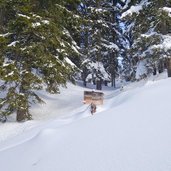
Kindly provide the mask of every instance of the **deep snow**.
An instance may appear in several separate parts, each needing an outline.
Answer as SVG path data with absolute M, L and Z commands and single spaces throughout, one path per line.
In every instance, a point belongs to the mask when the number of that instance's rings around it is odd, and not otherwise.
M 171 171 L 171 165 L 171 99 L 171 79 L 161 79 L 157 78 L 126 85 L 122 91 L 109 89 L 104 89 L 105 97 L 104 106 L 99 106 L 96 114 L 92 116 L 87 105 L 83 105 L 82 101 L 84 88 L 79 86 L 69 85 L 67 90 L 62 89 L 61 95 L 47 95 L 43 92 L 39 92 L 46 99 L 47 105 L 43 104 L 41 109 L 36 105 L 32 110 L 35 121 L 31 121 L 19 124 L 9 123 L 0 125 L 0 130 L 3 129 L 0 133 L 1 137 L 0 152 L 1 170 L 6 171 L 97 171 Z M 14 135 L 14 131 L 14 130 L 19 131 Z M 3 138 L 7 133 L 8 137 Z

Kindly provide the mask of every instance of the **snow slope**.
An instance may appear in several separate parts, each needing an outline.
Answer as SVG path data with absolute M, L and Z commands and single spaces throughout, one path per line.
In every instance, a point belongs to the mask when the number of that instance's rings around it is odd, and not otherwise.
M 86 106 L 78 104 L 81 100 L 83 88 L 77 86 L 69 87 L 69 90 L 74 89 L 74 91 L 68 91 L 69 97 L 73 100 L 68 102 L 68 110 L 64 111 L 65 115 L 64 117 L 59 116 L 52 120 L 48 121 L 39 121 L 37 124 L 29 123 L 34 126 L 21 134 L 5 141 L 0 143 L 0 152 L 1 170 L 6 171 L 93 171 L 171 171 L 171 126 L 171 93 L 170 89 L 171 85 L 171 79 L 164 79 L 156 81 L 144 81 L 140 83 L 136 83 L 126 86 L 122 92 L 109 90 L 105 90 L 105 101 L 104 106 L 98 108 L 97 113 L 92 116 Z M 65 104 L 64 99 L 61 103 Z

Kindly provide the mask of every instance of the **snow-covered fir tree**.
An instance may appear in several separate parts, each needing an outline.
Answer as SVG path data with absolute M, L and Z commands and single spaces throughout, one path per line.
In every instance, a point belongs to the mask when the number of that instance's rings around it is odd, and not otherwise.
M 124 13 L 123 11 L 122 17 L 125 22 L 125 36 L 129 45 L 127 50 L 127 54 L 125 60 L 125 71 L 129 68 L 131 69 L 127 73 L 133 78 L 140 79 L 145 77 L 149 74 L 153 73 L 154 74 L 162 72 L 165 68 L 170 66 L 170 39 L 170 28 L 171 24 L 170 12 L 171 2 L 167 1 L 159 0 L 161 1 L 151 0 L 152 1 L 144 0 L 131 1 L 127 0 L 123 9 Z M 168 74 L 170 77 L 170 70 L 168 67 Z
M 85 59 L 82 66 L 83 70 L 83 77 L 84 83 L 89 80 L 96 84 L 97 84 L 97 89 L 101 89 L 101 85 L 99 88 L 103 80 L 106 83 L 111 81 L 112 86 L 115 86 L 115 78 L 117 73 L 118 63 L 117 59 L 119 50 L 119 43 L 118 38 L 120 34 L 119 30 L 119 26 L 117 18 L 117 14 L 118 10 L 117 6 L 117 2 L 109 0 L 105 0 L 89 1 L 87 0 L 84 7 L 84 16 L 87 22 L 83 27 L 84 28 L 83 37 L 83 46 L 85 54 Z
M 31 115 L 29 111 L 29 108 L 32 102 L 37 101 L 41 102 L 41 100 L 34 90 L 45 88 L 49 93 L 58 93 L 59 91 L 58 87 L 61 85 L 65 86 L 67 80 L 72 79 L 72 73 L 74 72 L 75 66 L 69 57 L 79 56 L 79 48 L 72 35 L 76 34 L 76 29 L 79 24 L 79 17 L 73 13 L 77 5 L 77 1 L 67 1 L 49 0 L 45 1 L 39 0 L 22 0 L 12 1 L 8 0 L 6 1 L 1 1 L 0 6 L 1 15 L 0 22 L 2 24 L 0 28 L 0 56 L 1 54 L 0 63 L 0 78 L 2 82 L 1 87 L 1 91 L 4 91 L 5 96 L 1 98 L 0 107 L 4 115 L 8 115 L 13 112 L 17 112 L 17 120 L 20 121 L 27 119 L 31 119 Z M 72 10 L 70 10 L 72 6 Z

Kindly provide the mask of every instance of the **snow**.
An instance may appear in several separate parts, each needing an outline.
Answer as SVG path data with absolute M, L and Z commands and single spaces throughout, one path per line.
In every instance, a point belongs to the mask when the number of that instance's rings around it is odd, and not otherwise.
M 68 90 L 61 89 L 61 95 L 49 95 L 42 91 L 40 93 L 47 103 L 40 108 L 36 104 L 32 110 L 35 120 L 22 123 L 9 123 L 0 125 L 0 137 L 7 136 L 4 142 L 1 137 L 0 152 L 1 170 L 6 171 L 48 171 L 46 170 L 55 171 L 121 171 L 167 171 L 171 170 L 171 117 L 170 113 L 171 109 L 170 103 L 171 99 L 171 79 L 164 79 L 167 75 L 164 73 L 161 80 L 161 75 L 143 81 L 125 85 L 122 91 L 118 90 L 113 90 L 104 86 L 105 99 L 103 106 L 97 106 L 97 114 L 91 115 L 87 105 L 82 104 L 83 91 L 88 89 L 80 86 L 80 84 L 74 85 L 68 84 Z M 46 115 L 46 120 L 38 120 L 36 116 L 42 118 L 42 115 Z M 47 118 L 52 118 L 52 120 L 47 120 Z
M 70 59 L 66 57 L 65 60 L 67 63 L 73 67 L 77 67 L 76 66 Z
M 15 46 L 16 46 L 17 43 L 19 43 L 19 41 L 15 41 L 11 42 L 8 46 L 8 47 Z
M 164 35 L 162 36 L 163 42 L 162 43 L 155 45 L 152 46 L 152 49 L 162 49 L 167 52 L 167 51 L 171 49 L 171 36 L 169 35 Z
M 134 13 L 139 14 L 140 11 L 143 10 L 144 5 L 145 6 L 147 6 L 151 3 L 147 1 L 149 0 L 144 0 L 142 1 L 138 4 L 134 6 L 133 4 L 128 10 L 123 13 L 122 12 L 121 18 L 125 18 L 125 17 L 130 15 L 130 16 Z M 127 7 L 130 2 L 128 1 L 125 7 Z
M 94 7 L 88 7 L 88 9 L 90 9 L 92 13 L 104 13 L 108 11 L 105 9 Z
M 152 36 L 159 35 L 157 32 L 151 31 L 150 32 L 143 34 L 141 34 L 141 37 L 146 37 L 147 38 Z
M 94 77 L 92 75 L 94 74 L 94 70 L 99 71 L 100 71 L 101 75 L 101 77 L 105 80 L 109 80 L 110 76 L 109 75 L 106 71 L 104 67 L 102 62 L 94 62 L 90 61 L 90 62 L 87 60 L 84 61 L 87 62 L 88 62 L 87 68 L 92 71 L 87 77 L 86 79 L 88 82 L 88 79 L 92 79 Z
M 11 73 L 7 73 L 9 74 L 4 77 L 6 77 L 14 75 L 14 71 L 9 72 Z
M 163 7 L 162 10 L 168 13 L 168 16 L 171 17 L 171 8 L 167 7 Z
M 32 23 L 32 27 L 35 28 L 39 26 L 41 26 L 41 24 L 46 24 L 47 26 L 50 22 L 47 20 L 41 20 L 41 23 L 39 22 Z
M 78 51 L 80 48 L 77 44 L 73 39 L 69 31 L 65 28 L 63 28 L 63 34 L 67 36 L 68 38 L 72 40 L 72 43 L 67 43 L 73 50 L 74 51 L 76 52 L 74 53 L 80 54 L 80 52 Z M 63 45 L 63 42 L 60 44 Z
M 42 17 L 36 14 L 32 13 L 31 13 L 33 17 L 37 18 L 42 19 Z
M 25 18 L 30 19 L 30 17 L 26 15 L 22 14 L 19 14 L 17 15 Z
M 3 34 L 0 34 L 0 37 L 6 37 L 10 35 L 12 33 L 7 33 Z
M 78 50 L 77 51 L 77 46 L 73 46 L 72 44 L 71 48 L 78 54 L 80 54 Z
M 5 67 L 11 65 L 11 63 L 3 63 L 3 67 Z
M 110 42 L 110 44 L 108 45 L 104 43 L 102 45 L 109 49 L 114 49 L 118 51 L 119 51 L 119 47 L 114 43 Z
M 42 24 L 39 22 L 35 22 L 37 23 L 32 23 L 32 27 L 34 28 L 40 26 Z
M 128 8 L 128 6 L 131 1 L 132 0 L 126 0 L 126 2 L 123 8 L 124 9 Z
M 131 32 L 132 28 L 134 28 L 135 24 L 135 22 L 130 23 L 129 25 L 127 25 L 126 29 L 125 26 L 122 26 L 123 31 L 124 33 L 128 33 Z M 127 44 L 126 43 L 126 45 L 127 45 Z
M 47 24 L 47 26 L 50 22 L 47 20 L 44 20 L 40 21 L 44 24 Z

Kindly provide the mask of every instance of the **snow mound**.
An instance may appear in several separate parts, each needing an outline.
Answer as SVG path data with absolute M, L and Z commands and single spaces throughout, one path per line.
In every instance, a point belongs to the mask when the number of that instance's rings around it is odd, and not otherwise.
M 136 171 L 140 170 L 145 171 L 167 171 L 171 170 L 171 109 L 170 100 L 171 102 L 171 93 L 170 89 L 171 85 L 171 79 L 162 79 L 164 80 L 144 82 L 141 87 L 139 82 L 124 87 L 124 91 L 118 91 L 105 95 L 105 100 L 104 105 L 98 108 L 98 112 L 94 115 L 90 115 L 88 108 L 88 106 L 83 106 L 79 109 L 72 110 L 70 115 L 53 120 L 41 125 L 39 129 L 30 129 L 29 133 L 25 133 L 22 139 L 16 138 L 9 140 L 6 145 L 0 146 L 0 153 L 1 169 L 4 171 L 48 171 L 46 170 L 55 171 L 113 171 Z M 76 95 L 80 89 L 75 90 Z

